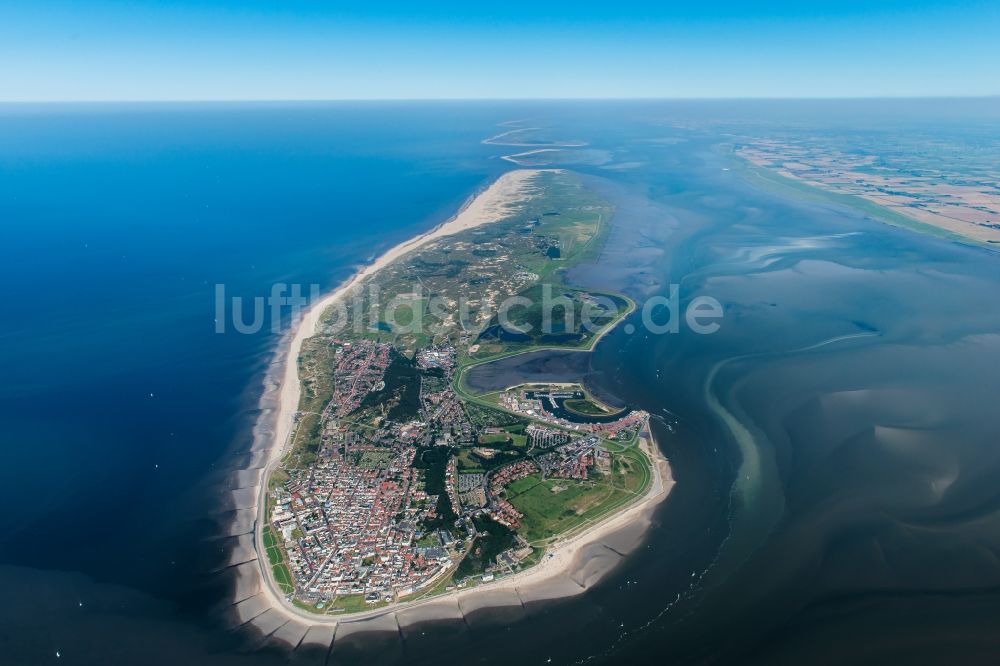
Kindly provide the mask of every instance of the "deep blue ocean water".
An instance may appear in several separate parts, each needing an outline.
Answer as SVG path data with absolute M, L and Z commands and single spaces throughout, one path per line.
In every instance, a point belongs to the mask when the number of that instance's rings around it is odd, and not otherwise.
M 266 296 L 277 281 L 329 289 L 376 253 L 446 218 L 473 192 L 502 169 L 480 140 L 503 113 L 456 114 L 427 105 L 412 107 L 243 105 L 131 107 L 8 107 L 0 110 L 0 296 L 3 307 L 0 398 L 0 505 L 14 509 L 0 512 L 0 561 L 7 565 L 72 572 L 170 599 L 186 589 L 185 573 L 196 569 L 206 534 L 207 480 L 251 426 L 260 380 L 278 338 L 267 325 L 257 336 L 215 332 L 215 285 L 223 284 L 229 296 Z
M 892 132 L 940 137 L 975 150 L 997 150 L 1000 109 L 988 102 L 276 104 L 0 107 L 0 536 L 0 649 L 8 664 L 111 663 L 284 664 L 288 652 L 261 646 L 252 633 L 226 626 L 231 581 L 217 572 L 227 557 L 217 512 L 226 499 L 225 473 L 250 443 L 262 384 L 281 332 L 216 334 L 216 284 L 243 298 L 266 296 L 278 282 L 331 288 L 380 251 L 449 217 L 466 198 L 512 165 L 498 157 L 530 148 L 481 144 L 502 122 L 527 117 L 542 128 L 539 140 L 585 140 L 586 150 L 551 153 L 544 165 L 573 167 L 616 206 L 615 226 L 599 265 L 576 270 L 573 280 L 643 298 L 679 282 L 687 299 L 704 291 L 725 303 L 727 324 L 716 337 L 608 334 L 591 361 L 596 387 L 674 422 L 675 432 L 656 426 L 678 483 L 643 547 L 597 589 L 509 625 L 426 628 L 367 647 L 389 660 L 538 661 L 720 662 L 878 659 L 901 654 L 929 664 L 954 653 L 985 663 L 996 644 L 990 624 L 1000 613 L 996 483 L 997 384 L 990 373 L 1000 358 L 997 254 L 885 226 L 849 209 L 757 187 L 738 175 L 720 147 L 740 132 L 802 132 L 895 145 Z M 752 428 L 763 465 L 740 491 L 741 451 L 705 397 L 709 392 Z M 879 333 L 803 352 L 812 345 L 860 333 Z M 303 663 L 324 663 L 327 654 L 294 654 Z

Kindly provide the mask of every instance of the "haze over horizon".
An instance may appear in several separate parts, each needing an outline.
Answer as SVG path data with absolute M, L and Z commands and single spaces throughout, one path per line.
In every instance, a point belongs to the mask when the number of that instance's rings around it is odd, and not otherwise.
M 1000 7 L 986 2 L 885 2 L 874 8 L 865 2 L 763 3 L 709 2 L 692 8 L 625 2 L 611 7 L 584 7 L 570 2 L 529 3 L 516 1 L 481 9 L 456 2 L 362 4 L 306 1 L 289 4 L 250 0 L 233 7 L 220 0 L 83 0 L 49 0 L 25 6 L 0 6 L 0 81 L 0 101 L 222 101 L 387 99 L 664 98 L 808 98 L 992 96 L 1000 93 L 994 69 L 1000 60 Z

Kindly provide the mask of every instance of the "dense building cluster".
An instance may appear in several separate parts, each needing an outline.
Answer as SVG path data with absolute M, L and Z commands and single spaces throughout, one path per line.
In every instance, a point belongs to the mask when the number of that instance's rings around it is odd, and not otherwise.
M 440 344 L 418 350 L 415 356 L 418 367 L 423 369 L 440 368 L 442 372 L 449 375 L 453 372 L 456 360 L 454 347 L 449 344 Z
M 421 589 L 452 564 L 458 553 L 454 543 L 418 543 L 425 535 L 425 523 L 438 518 L 438 496 L 426 491 L 426 471 L 413 464 L 418 446 L 428 444 L 435 434 L 460 432 L 466 423 L 460 405 L 447 388 L 420 401 L 428 421 L 416 419 L 401 423 L 379 418 L 374 428 L 354 428 L 348 419 L 361 409 L 367 396 L 384 388 L 386 372 L 392 362 L 392 345 L 361 340 L 352 342 L 333 340 L 333 395 L 321 415 L 322 443 L 314 461 L 306 467 L 288 469 L 289 480 L 272 492 L 271 524 L 281 536 L 297 592 L 308 599 L 362 594 L 371 602 L 392 599 Z M 454 350 L 442 346 L 424 358 L 446 373 L 454 366 Z M 446 474 L 455 476 L 453 463 Z
M 382 382 L 385 371 L 389 364 L 391 345 L 361 340 L 354 342 L 343 342 L 338 340 L 333 342 L 335 349 L 333 375 L 335 386 L 334 398 L 327 406 L 328 413 L 323 416 L 343 417 L 359 407 L 362 399 Z
M 525 431 L 528 438 L 528 443 L 537 448 L 547 448 L 565 443 L 570 440 L 570 434 L 565 431 L 538 425 L 533 423 L 528 426 Z
M 593 467 L 597 467 L 599 471 L 606 472 L 610 466 L 610 457 L 607 451 L 600 444 L 599 438 L 595 436 L 588 436 L 560 446 L 549 452 L 540 456 L 536 459 L 545 478 L 565 478 L 583 480 L 588 479 L 588 470 Z
M 597 433 L 609 437 L 613 437 L 624 431 L 634 432 L 644 421 L 648 415 L 645 411 L 632 411 L 621 418 L 609 423 L 600 423 L 590 424 L 590 432 Z
M 507 500 L 507 487 L 529 475 L 585 481 L 592 470 L 608 471 L 611 459 L 595 434 L 582 437 L 555 423 L 523 422 L 512 431 L 497 425 L 474 426 L 467 409 L 452 388 L 457 353 L 453 345 L 443 344 L 422 348 L 409 360 L 391 345 L 379 342 L 331 340 L 332 392 L 318 419 L 319 445 L 307 453 L 308 462 L 286 468 L 287 480 L 271 490 L 270 525 L 279 538 L 298 599 L 322 601 L 357 594 L 372 603 L 395 600 L 427 588 L 466 557 L 478 535 L 475 522 L 488 518 L 515 531 L 525 517 Z M 485 563 L 485 575 L 509 570 L 533 551 L 531 546 L 515 535 L 515 539 Z M 459 451 L 484 467 L 466 472 L 459 465 Z M 633 422 L 641 416 L 628 415 L 621 422 Z
M 451 561 L 447 552 L 435 558 L 426 558 L 414 545 L 417 527 L 427 514 L 431 498 L 421 488 L 420 471 L 411 467 L 415 449 L 407 448 L 384 455 L 384 450 L 371 448 L 361 453 L 361 462 L 369 452 L 380 455 L 373 466 L 353 464 L 334 451 L 308 469 L 294 471 L 289 482 L 275 492 L 275 507 L 270 520 L 285 540 L 291 572 L 300 588 L 308 595 L 327 595 L 366 594 L 378 600 L 417 590 Z

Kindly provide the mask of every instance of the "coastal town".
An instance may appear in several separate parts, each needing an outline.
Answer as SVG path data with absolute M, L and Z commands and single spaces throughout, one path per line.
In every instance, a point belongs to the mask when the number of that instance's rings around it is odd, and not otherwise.
M 529 569 L 551 554 L 553 544 L 642 498 L 652 479 L 651 461 L 636 443 L 649 415 L 641 411 L 607 406 L 578 385 L 524 385 L 482 396 L 463 384 L 463 373 L 474 366 L 546 346 L 586 348 L 631 309 L 626 298 L 544 282 L 588 255 L 592 243 L 598 243 L 609 208 L 572 178 L 560 172 L 515 173 L 508 206 L 482 214 L 491 224 L 431 243 L 371 269 L 357 304 L 335 330 L 329 317 L 316 323 L 314 336 L 303 338 L 296 369 L 301 389 L 284 456 L 269 474 L 262 507 L 266 517 L 260 533 L 272 582 L 287 601 L 307 612 L 337 616 L 485 584 Z M 516 312 L 517 331 L 500 326 L 490 308 L 515 294 L 528 303 L 554 301 L 561 308 L 558 331 L 531 305 Z M 430 295 L 449 306 L 435 318 L 432 307 L 418 310 L 424 325 L 419 329 L 386 316 L 393 294 L 409 294 L 421 309 Z M 453 313 L 462 293 L 473 314 Z
M 306 465 L 287 466 L 284 483 L 271 485 L 268 529 L 276 536 L 274 549 L 281 554 L 277 567 L 287 567 L 286 594 L 318 612 L 336 609 L 337 600 L 362 600 L 366 606 L 402 600 L 424 592 L 445 580 L 445 589 L 475 584 L 517 571 L 539 558 L 545 548 L 520 534 L 526 523 L 544 523 L 525 490 L 530 485 L 546 488 L 542 498 L 549 505 L 574 484 L 585 490 L 604 487 L 612 475 L 614 457 L 607 447 L 621 432 L 633 437 L 647 416 L 642 412 L 624 410 L 611 421 L 574 423 L 545 409 L 541 397 L 500 408 L 468 410 L 453 388 L 458 352 L 451 344 L 432 345 L 418 351 L 411 359 L 403 358 L 392 345 L 367 340 L 331 340 L 333 395 L 322 411 L 318 425 L 319 446 Z M 411 410 L 407 402 L 414 383 L 416 399 Z M 550 528 L 536 524 L 528 531 L 533 534 Z

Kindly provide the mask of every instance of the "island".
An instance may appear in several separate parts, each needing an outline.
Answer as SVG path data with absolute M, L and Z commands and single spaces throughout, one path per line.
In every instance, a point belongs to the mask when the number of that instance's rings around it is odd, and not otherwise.
M 652 438 L 647 412 L 608 404 L 589 392 L 580 378 L 573 381 L 523 381 L 486 392 L 467 382 L 468 375 L 517 356 L 552 351 L 586 353 L 636 306 L 626 295 L 572 287 L 564 278 L 567 269 L 596 258 L 607 237 L 612 208 L 568 171 L 521 169 L 507 172 L 445 224 L 391 250 L 309 311 L 289 341 L 277 426 L 260 490 L 255 542 L 265 589 L 284 607 L 315 621 L 369 616 L 386 609 L 548 575 L 568 566 L 579 548 L 629 521 L 629 515 L 665 498 L 672 484 L 667 463 Z

